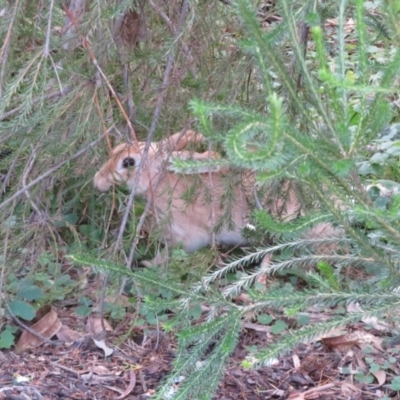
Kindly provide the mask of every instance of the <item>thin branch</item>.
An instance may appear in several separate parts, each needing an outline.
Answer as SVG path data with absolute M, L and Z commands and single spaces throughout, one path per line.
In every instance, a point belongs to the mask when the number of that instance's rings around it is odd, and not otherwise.
M 22 186 L 24 190 L 25 188 L 25 194 L 28 200 L 29 200 L 32 207 L 39 216 L 41 213 L 39 209 L 35 203 L 32 199 L 29 192 L 26 188 L 26 180 L 33 167 L 34 163 L 35 163 L 37 154 L 36 153 L 36 149 L 38 148 L 39 144 L 37 144 L 36 148 L 33 148 L 33 145 L 31 146 L 32 150 L 31 156 L 30 157 L 25 168 L 22 178 Z
M 149 0 L 149 2 L 154 11 L 162 18 L 167 25 L 171 33 L 171 34 L 176 35 L 177 30 L 174 26 L 172 22 L 165 12 L 162 11 L 159 6 L 156 5 L 153 0 Z M 191 71 L 194 76 L 198 75 L 197 74 L 195 69 L 193 65 L 194 60 L 191 52 L 187 45 L 183 42 L 181 44 L 182 50 L 185 55 L 190 61 L 189 60 L 189 64 L 191 67 Z
M 170 75 L 175 57 L 176 50 L 175 45 L 169 53 L 163 78 L 152 120 L 148 133 L 146 144 L 142 154 L 143 159 L 146 163 L 148 162 L 147 157 L 149 149 L 153 139 L 154 133 L 158 123 L 159 118 L 164 101 L 165 95 L 165 91 L 168 86 Z M 116 248 L 120 247 L 122 243 L 123 234 L 127 223 L 130 211 L 132 209 L 133 201 L 135 194 L 135 189 L 139 180 L 143 167 L 145 163 L 141 163 L 137 173 L 133 188 L 129 197 L 125 213 L 124 214 L 119 231 L 116 243 Z M 183 0 L 178 25 L 174 39 L 174 43 L 176 43 L 182 31 L 188 10 L 188 0 Z M 151 201 L 153 200 L 149 199 L 144 212 L 136 230 L 136 238 L 139 238 L 139 233 L 142 228 L 145 221 L 145 218 L 150 208 Z M 132 247 L 129 258 L 127 261 L 127 267 L 129 268 L 132 262 L 134 253 L 138 239 L 136 239 Z
M 48 19 L 48 23 L 46 37 L 44 49 L 44 55 L 46 59 L 50 54 L 50 48 L 49 50 L 50 44 L 50 39 L 52 20 L 52 15 L 54 4 L 54 0 L 51 0 L 50 3 L 49 14 Z
M 9 53 L 10 47 L 12 28 L 15 21 L 16 16 L 18 8 L 19 8 L 19 0 L 16 0 L 14 7 L 14 10 L 12 18 L 5 38 L 3 44 L 0 55 L 1 66 L 0 79 L 0 97 L 1 99 L 2 95 L 4 79 L 6 72 Z
M 123 106 L 120 101 L 118 96 L 114 88 L 101 68 L 93 51 L 90 41 L 80 32 L 77 24 L 71 12 L 66 8 L 64 8 L 65 13 L 67 14 L 75 28 L 82 40 L 83 47 L 87 50 L 90 58 L 93 64 L 102 78 L 106 84 L 116 102 L 118 107 L 123 115 L 130 130 L 131 138 L 137 142 L 136 134 L 131 122 Z
M 47 100 L 52 99 L 59 96 L 64 96 L 71 92 L 72 90 L 72 86 L 68 86 L 63 89 L 58 91 L 52 92 L 45 95 L 40 95 L 36 97 L 32 100 L 32 106 L 37 104 L 44 100 Z M 25 106 L 23 104 L 7 112 L 3 113 L 0 117 L 0 121 L 7 119 L 15 114 L 19 113 Z
M 65 160 L 58 163 L 46 171 L 46 172 L 39 176 L 24 187 L 16 192 L 1 203 L 0 204 L 0 210 L 4 209 L 8 205 L 15 199 L 23 194 L 32 187 L 54 173 L 56 171 L 66 164 L 75 159 L 79 157 L 87 151 L 98 143 L 103 139 L 104 135 L 102 135 L 94 141 L 93 141 L 74 154 L 74 155 Z

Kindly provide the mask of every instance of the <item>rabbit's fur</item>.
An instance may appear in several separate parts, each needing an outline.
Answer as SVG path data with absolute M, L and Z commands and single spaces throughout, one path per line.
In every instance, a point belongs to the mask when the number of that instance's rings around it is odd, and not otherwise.
M 99 169 L 94 178 L 95 187 L 102 192 L 108 191 L 115 184 L 125 184 L 138 195 L 152 200 L 153 208 L 147 221 L 147 228 L 150 232 L 155 227 L 161 230 L 160 240 L 169 247 L 175 247 L 182 243 L 185 252 L 191 252 L 211 244 L 216 225 L 219 229 L 215 233 L 215 243 L 231 245 L 242 245 L 246 242 L 241 233 L 247 222 L 254 200 L 254 173 L 249 171 L 237 176 L 230 173 L 229 169 L 203 172 L 194 174 L 178 174 L 167 170 L 166 166 L 171 157 L 200 159 L 219 157 L 215 152 L 193 153 L 183 149 L 190 143 L 202 143 L 204 138 L 190 130 L 182 134 L 178 132 L 165 141 L 152 143 L 145 161 L 142 156 L 145 143 L 122 144 L 114 148 L 111 158 Z M 277 214 L 285 220 L 291 220 L 299 214 L 299 202 L 293 190 L 287 188 L 288 198 L 283 214 L 277 211 L 282 200 L 278 200 L 267 208 L 273 214 Z M 137 178 L 137 169 L 143 162 L 142 171 Z M 189 200 L 184 200 L 190 190 L 192 193 Z M 158 263 L 163 259 L 157 259 L 152 261 Z

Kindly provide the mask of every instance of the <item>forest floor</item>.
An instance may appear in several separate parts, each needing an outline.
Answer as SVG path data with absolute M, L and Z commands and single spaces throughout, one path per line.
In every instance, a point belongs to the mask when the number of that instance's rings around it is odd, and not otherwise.
M 37 341 L 35 349 L 22 349 L 33 344 L 35 339 L 31 336 L 21 336 L 15 349 L 0 351 L 0 399 L 19 400 L 33 399 L 37 400 L 70 399 L 151 399 L 158 385 L 171 369 L 175 348 L 174 338 L 156 330 L 144 330 L 138 326 L 133 329 L 129 338 L 123 337 L 129 330 L 131 321 L 128 317 L 112 330 L 110 326 L 105 339 L 97 338 L 97 346 L 90 331 L 101 320 L 94 317 L 87 319 L 79 317 L 66 307 L 53 307 L 53 312 L 63 327 L 64 333 L 57 334 L 58 340 L 41 344 Z M 321 340 L 299 346 L 287 356 L 283 357 L 272 367 L 263 367 L 256 370 L 245 369 L 242 365 L 251 347 L 265 348 L 274 339 L 267 326 L 248 323 L 243 330 L 239 343 L 226 368 L 223 379 L 214 398 L 220 400 L 288 399 L 292 400 L 331 399 L 347 400 L 392 399 L 400 399 L 399 394 L 388 384 L 400 371 L 400 346 L 392 346 L 386 350 L 375 342 L 375 346 L 361 344 L 360 340 L 327 347 Z M 351 328 L 352 333 L 364 331 L 366 326 L 361 323 Z M 379 338 L 379 333 L 371 329 L 364 336 Z M 51 323 L 47 320 L 47 326 L 51 331 Z M 68 336 L 73 341 L 66 345 Z M 76 334 L 85 330 L 86 334 Z M 176 389 L 171 387 L 171 394 Z

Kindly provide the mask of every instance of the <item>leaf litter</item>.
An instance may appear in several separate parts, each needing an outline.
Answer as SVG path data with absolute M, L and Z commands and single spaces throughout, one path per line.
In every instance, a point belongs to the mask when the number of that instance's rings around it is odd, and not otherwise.
M 106 319 L 102 325 L 99 317 L 91 316 L 85 321 L 66 308 L 47 307 L 47 313 L 39 312 L 41 319 L 30 327 L 44 334 L 40 326 L 49 321 L 46 337 L 56 344 L 38 341 L 31 332 L 23 332 L 18 342 L 20 354 L 10 350 L 3 350 L 0 357 L 0 399 L 150 399 L 155 393 L 158 386 L 171 369 L 176 345 L 174 336 L 156 330 L 149 326 L 134 327 L 131 337 L 120 343 L 120 336 L 127 331 L 130 321 L 129 315 L 113 329 Z M 327 332 L 325 336 L 316 338 L 312 343 L 303 343 L 271 366 L 250 370 L 243 367 L 243 362 L 255 346 L 260 349 L 269 345 L 274 338 L 270 330 L 259 329 L 258 324 L 245 323 L 236 351 L 230 359 L 214 399 L 225 400 L 288 399 L 292 400 L 331 399 L 374 399 L 383 397 L 398 398 L 395 391 L 391 390 L 390 383 L 400 372 L 400 347 L 396 345 L 387 350 L 380 337 L 381 331 L 361 323 L 350 328 Z M 106 354 L 103 345 L 111 352 Z M 186 378 L 182 376 L 177 385 Z M 102 333 L 102 326 L 106 327 L 106 331 Z M 52 328 L 55 320 L 57 329 Z M 104 337 L 99 339 L 99 331 Z

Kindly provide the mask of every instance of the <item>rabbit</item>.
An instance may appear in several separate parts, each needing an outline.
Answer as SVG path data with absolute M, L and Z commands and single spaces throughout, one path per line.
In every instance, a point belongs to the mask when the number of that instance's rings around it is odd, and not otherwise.
M 170 249 L 182 244 L 185 252 L 190 253 L 211 244 L 214 238 L 216 243 L 232 246 L 242 246 L 248 243 L 241 233 L 248 222 L 251 211 L 254 207 L 254 194 L 255 176 L 252 171 L 246 171 L 240 175 L 232 174 L 229 168 L 205 170 L 195 174 L 180 174 L 169 171 L 166 167 L 171 156 L 185 159 L 190 158 L 197 160 L 220 157 L 216 152 L 193 153 L 183 149 L 190 143 L 202 143 L 204 139 L 202 135 L 189 130 L 184 133 L 176 133 L 166 140 L 151 144 L 146 161 L 141 156 L 146 143 L 121 144 L 115 147 L 110 158 L 94 176 L 94 185 L 99 191 L 106 192 L 115 184 L 125 184 L 138 195 L 152 200 L 153 212 L 148 216 L 147 227 L 148 232 L 156 225 L 160 230 L 160 240 Z M 268 211 L 284 220 L 289 221 L 299 215 L 301 207 L 293 189 L 287 185 L 286 207 L 282 207 L 284 200 L 278 199 L 268 206 Z M 147 264 L 165 263 L 166 255 L 164 254 Z M 191 201 L 185 201 L 184 198 L 190 189 L 193 193 Z M 142 170 L 138 179 L 137 168 L 143 163 Z M 315 229 L 311 232 L 321 233 L 321 229 Z M 229 180 L 233 180 L 227 190 Z
M 194 153 L 182 149 L 190 143 L 203 143 L 203 136 L 192 131 L 188 131 L 184 134 L 177 133 L 165 141 L 153 143 L 149 150 L 147 160 L 143 160 L 142 155 L 145 143 L 123 144 L 117 146 L 112 152 L 112 156 L 100 169 L 94 176 L 94 185 L 99 191 L 106 192 L 115 184 L 125 184 L 132 190 L 137 178 L 137 169 L 140 164 L 144 163 L 140 176 L 134 189 L 136 195 L 152 198 L 154 211 L 149 216 L 150 221 L 147 226 L 154 225 L 157 221 L 161 230 L 160 239 L 169 247 L 175 247 L 182 243 L 184 251 L 189 253 L 211 244 L 213 228 L 223 216 L 226 208 L 224 198 L 225 190 L 224 179 L 221 171 L 213 171 L 187 175 L 174 173 L 166 170 L 164 162 L 171 157 L 202 159 L 219 157 L 216 152 Z M 235 199 L 229 221 L 223 223 L 221 228 L 215 235 L 215 242 L 232 246 L 245 244 L 241 231 L 247 222 L 250 211 L 246 196 L 240 185 L 236 184 L 233 190 Z M 195 199 L 191 202 L 187 202 L 181 197 L 189 190 L 193 190 Z M 160 155 L 162 150 L 175 148 L 169 155 Z M 160 178 L 157 186 L 156 181 Z

